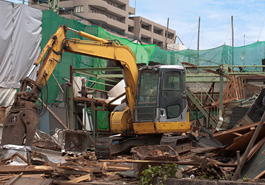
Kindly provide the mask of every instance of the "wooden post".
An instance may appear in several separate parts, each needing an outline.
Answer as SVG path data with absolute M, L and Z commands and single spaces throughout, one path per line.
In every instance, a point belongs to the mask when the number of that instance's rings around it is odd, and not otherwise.
M 240 150 L 238 150 L 236 151 L 237 159 L 237 164 L 239 167 L 240 161 Z M 240 179 L 240 174 L 239 177 Z
M 221 69 L 220 75 L 219 88 L 219 113 L 218 111 L 219 118 L 219 122 L 222 123 L 223 121 L 223 87 L 224 75 L 222 69 L 223 71 L 223 66 L 222 66 L 218 69 Z M 222 125 L 221 123 L 220 125 Z

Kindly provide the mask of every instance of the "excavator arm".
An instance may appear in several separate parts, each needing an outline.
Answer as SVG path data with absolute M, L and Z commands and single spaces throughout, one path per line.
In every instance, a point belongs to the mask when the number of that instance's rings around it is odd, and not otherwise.
M 123 73 L 126 84 L 126 95 L 128 99 L 129 108 L 131 113 L 132 113 L 135 102 L 135 98 L 137 87 L 138 73 L 138 69 L 136 63 L 135 55 L 128 46 L 125 46 L 116 41 L 105 40 L 100 38 L 98 38 L 83 32 L 77 32 L 82 36 L 95 41 L 91 41 L 74 39 L 64 39 L 64 48 L 66 52 L 90 56 L 108 60 L 110 60 L 116 63 L 116 65 L 122 68 Z
M 39 57 L 33 65 L 38 66 L 41 62 L 41 65 L 37 73 L 37 78 L 35 81 L 27 78 L 21 80 L 21 86 L 18 93 L 16 93 L 14 102 L 8 114 L 5 118 L 3 128 L 2 145 L 8 144 L 23 145 L 31 145 L 38 126 L 38 107 L 35 103 L 42 89 L 45 85 L 56 66 L 59 63 L 64 52 L 67 52 L 84 55 L 110 60 L 114 62 L 122 68 L 126 85 L 126 93 L 128 100 L 130 113 L 132 113 L 135 102 L 135 98 L 137 86 L 138 71 L 134 54 L 127 45 L 125 46 L 117 42 L 96 37 L 81 31 L 74 30 L 64 25 L 59 27 L 57 31 L 50 39 L 42 51 Z M 79 35 L 91 40 L 93 41 L 74 39 L 76 38 L 66 38 L 66 34 L 67 30 L 77 33 Z M 31 91 L 27 91 L 28 85 L 31 89 Z

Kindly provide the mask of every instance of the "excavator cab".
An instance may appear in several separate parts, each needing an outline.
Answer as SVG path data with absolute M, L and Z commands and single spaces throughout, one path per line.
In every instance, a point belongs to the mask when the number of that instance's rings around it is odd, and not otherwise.
M 179 131 L 174 127 L 179 123 L 186 123 L 185 128 L 180 130 L 186 131 L 190 129 L 186 127 L 189 127 L 187 111 L 187 97 L 185 91 L 185 70 L 183 66 L 177 65 L 159 65 L 155 66 L 144 66 L 139 70 L 137 91 L 136 98 L 136 102 L 134 108 L 134 123 L 140 123 L 144 126 L 144 123 L 154 123 L 155 131 L 156 132 L 162 133 L 166 132 L 163 129 L 159 131 L 160 126 L 167 127 L 169 122 L 172 129 L 166 129 L 170 132 Z M 137 133 L 137 127 L 135 127 L 136 131 Z

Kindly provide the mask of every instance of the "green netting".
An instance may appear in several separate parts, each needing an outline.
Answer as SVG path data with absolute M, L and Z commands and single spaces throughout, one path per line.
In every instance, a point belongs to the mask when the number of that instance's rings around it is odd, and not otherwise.
M 151 45 L 143 45 L 135 43 L 127 39 L 118 37 L 110 34 L 100 27 L 99 28 L 98 33 L 98 37 L 107 39 L 112 40 L 117 40 L 121 43 L 130 47 L 133 52 L 135 53 L 137 61 L 135 62 L 139 63 L 143 63 L 148 64 L 150 60 L 152 54 L 156 46 L 155 44 Z
M 71 28 L 89 33 L 93 35 L 97 36 L 98 30 L 98 26 L 88 26 L 81 23 L 77 21 L 64 18 L 57 15 L 50 11 L 43 11 L 42 28 L 42 38 L 41 47 L 43 48 L 46 44 L 50 38 L 56 31 L 60 25 L 66 25 Z M 57 65 L 53 73 L 61 85 L 66 82 L 63 78 L 70 79 L 70 65 L 76 68 L 100 67 L 104 67 L 106 64 L 106 62 L 102 62 L 102 60 L 95 58 L 82 55 L 73 54 L 64 52 L 62 59 L 62 62 Z M 48 91 L 49 89 L 48 97 L 49 103 L 54 103 L 59 93 L 59 88 L 55 80 L 51 76 L 48 82 Z M 98 129 L 104 129 L 108 127 L 108 123 L 104 120 L 107 115 L 107 112 L 98 112 Z M 67 32 L 67 38 L 78 38 L 83 40 L 86 39 L 72 32 Z M 46 98 L 47 96 L 46 91 L 44 86 L 43 95 L 43 101 L 46 102 Z M 95 88 L 101 89 L 105 87 L 99 86 L 95 86 Z
M 195 51 L 197 50 L 167 51 L 154 45 L 144 45 L 138 44 L 124 38 L 121 38 L 110 34 L 100 27 L 96 26 L 91 26 L 85 25 L 75 20 L 68 19 L 61 17 L 50 11 L 43 11 L 42 30 L 43 35 L 41 45 L 42 49 L 45 46 L 49 39 L 56 31 L 60 25 L 66 25 L 71 28 L 89 33 L 98 37 L 117 41 L 130 47 L 137 57 L 137 63 L 144 63 L 148 65 L 150 61 L 162 64 L 175 65 L 185 62 L 201 66 L 215 66 L 223 64 L 238 65 L 261 65 L 261 61 L 265 56 L 265 42 L 257 42 L 250 45 L 239 47 L 232 47 L 225 45 L 216 48 L 205 50 Z M 61 85 L 65 82 L 63 78 L 69 79 L 69 69 L 70 65 L 78 68 L 95 67 L 93 68 L 106 67 L 107 62 L 104 60 L 81 55 L 78 55 L 69 53 L 65 53 L 62 58 L 62 63 L 58 64 L 54 71 L 54 74 Z M 51 77 L 48 82 L 49 92 L 49 103 L 54 103 L 59 92 L 59 88 L 54 79 Z M 99 112 L 98 116 L 99 128 L 108 128 L 108 123 L 105 118 L 107 117 L 106 112 Z M 67 37 L 72 38 L 86 39 L 72 32 L 67 32 Z M 97 85 L 93 87 L 99 89 L 104 89 L 104 85 Z M 43 91 L 44 96 L 46 98 L 45 87 Z M 46 101 L 44 97 L 44 102 Z
M 265 42 L 257 42 L 246 46 L 238 47 L 233 47 L 225 45 L 215 48 L 206 50 L 202 50 L 198 51 L 189 49 L 180 51 L 167 51 L 156 47 L 152 55 L 150 60 L 156 62 L 163 64 L 179 64 L 185 62 L 201 66 L 217 66 L 222 64 L 237 65 L 262 65 L 262 61 L 265 57 Z

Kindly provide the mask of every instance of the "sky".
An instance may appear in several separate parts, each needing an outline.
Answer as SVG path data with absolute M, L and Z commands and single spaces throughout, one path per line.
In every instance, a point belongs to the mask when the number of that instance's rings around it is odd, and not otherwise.
M 232 45 L 231 15 L 233 16 L 234 34 L 234 46 L 238 47 L 250 44 L 259 41 L 265 41 L 265 25 L 263 25 L 265 20 L 265 0 L 187 0 L 183 1 L 177 0 L 130 0 L 130 6 L 135 7 L 136 4 L 136 16 L 141 16 L 165 26 L 167 25 L 167 20 L 169 17 L 169 28 L 174 29 L 186 47 L 192 49 L 197 49 L 198 27 L 198 21 L 200 15 L 200 49 L 209 49 L 218 47 L 224 44 L 228 45 Z

